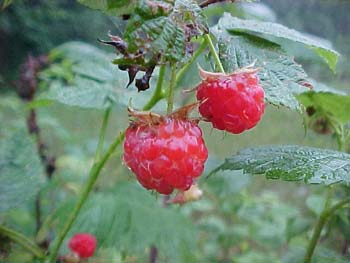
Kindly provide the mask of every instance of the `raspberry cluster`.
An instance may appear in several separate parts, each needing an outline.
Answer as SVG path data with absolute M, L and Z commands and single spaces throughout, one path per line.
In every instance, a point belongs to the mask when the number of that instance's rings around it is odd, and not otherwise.
M 211 122 L 215 128 L 237 134 L 254 127 L 260 120 L 265 108 L 264 99 L 264 91 L 260 85 L 256 70 L 246 68 L 231 74 L 213 73 L 199 69 L 202 81 L 197 88 L 197 97 L 198 103 L 183 107 L 176 112 L 166 116 L 162 116 L 149 112 L 137 112 L 129 109 L 131 118 L 135 118 L 127 129 L 124 144 L 123 160 L 136 176 L 137 180 L 147 189 L 156 191 L 162 194 L 171 194 L 176 188 L 180 191 L 172 203 L 182 203 L 198 199 L 201 194 L 200 189 L 194 185 L 196 178 L 200 176 L 204 169 L 204 165 L 208 157 L 208 152 L 202 137 L 202 132 L 198 125 L 198 120 L 191 120 L 187 117 L 189 110 L 199 103 L 199 112 L 205 120 Z M 183 192 L 188 190 L 188 194 Z

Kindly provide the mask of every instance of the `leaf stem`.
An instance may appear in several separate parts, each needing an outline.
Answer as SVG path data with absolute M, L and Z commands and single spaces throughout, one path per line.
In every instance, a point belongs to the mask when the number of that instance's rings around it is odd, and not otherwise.
M 173 63 L 171 66 L 171 73 L 170 82 L 168 90 L 168 95 L 167 112 L 168 114 L 172 112 L 173 108 L 174 100 L 174 91 L 176 83 L 176 72 L 177 66 L 176 68 L 176 63 Z
M 101 153 L 102 155 L 104 140 L 108 123 L 111 110 L 111 107 L 108 107 L 105 112 L 100 132 L 100 134 L 97 149 L 95 155 L 95 162 L 100 159 Z
M 38 258 L 44 258 L 45 256 L 42 250 L 33 242 L 25 236 L 18 232 L 14 230 L 8 228 L 2 225 L 0 225 L 0 234 L 2 234 L 6 236 L 12 240 L 13 241 L 20 245 L 28 251 Z
M 164 98 L 163 91 L 162 87 L 166 71 L 166 65 L 164 64 L 160 66 L 158 79 L 156 87 L 154 92 L 152 96 L 148 102 L 143 108 L 143 110 L 147 111 L 151 109 L 157 102 L 163 98 Z
M 62 230 L 59 234 L 53 246 L 51 254 L 49 260 L 50 263 L 54 263 L 61 245 L 68 232 L 76 219 L 81 209 L 93 187 L 101 171 L 105 164 L 118 146 L 123 142 L 125 135 L 125 129 L 120 135 L 116 137 L 114 141 L 109 147 L 107 151 L 101 158 L 96 160 L 89 173 L 89 177 L 79 198 L 78 202 L 75 207 L 68 219 Z M 157 95 L 158 96 L 153 95 L 148 103 L 143 108 L 152 108 L 157 102 L 164 97 Z M 105 113 L 105 119 L 101 129 L 101 133 L 105 133 L 102 132 L 104 125 L 107 125 L 107 122 L 109 113 Z M 155 92 L 159 92 L 161 89 L 161 82 L 164 80 L 158 80 L 157 88 L 156 88 Z M 104 140 L 104 135 L 100 135 L 100 139 Z M 164 78 L 164 71 L 161 78 L 165 79 Z
M 206 41 L 208 44 L 213 57 L 220 72 L 225 73 L 225 71 L 223 67 L 217 52 L 211 38 L 210 34 L 207 34 L 204 36 Z

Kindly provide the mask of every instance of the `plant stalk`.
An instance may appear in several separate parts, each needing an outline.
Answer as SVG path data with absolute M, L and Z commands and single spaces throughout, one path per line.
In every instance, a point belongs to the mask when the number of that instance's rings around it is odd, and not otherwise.
M 40 259 L 45 257 L 45 256 L 42 250 L 33 242 L 25 236 L 20 233 L 6 227 L 2 225 L 0 225 L 0 234 L 1 234 L 8 237 L 9 238 L 13 241 L 20 245 L 35 256 Z
M 209 46 L 211 53 L 214 58 L 216 64 L 221 73 L 225 73 L 225 71 L 219 57 L 214 45 L 211 38 L 210 34 L 207 34 L 204 36 L 206 41 Z

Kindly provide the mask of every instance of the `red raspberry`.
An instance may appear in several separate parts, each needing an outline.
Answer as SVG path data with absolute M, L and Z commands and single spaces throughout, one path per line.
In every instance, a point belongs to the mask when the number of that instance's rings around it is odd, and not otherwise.
M 212 124 L 215 128 L 237 134 L 254 127 L 260 120 L 265 108 L 264 101 L 264 90 L 260 85 L 256 70 L 250 69 L 245 69 L 229 74 L 207 72 L 200 69 L 200 73 L 202 81 L 197 88 L 197 98 L 201 103 L 199 107 L 200 114 Z
M 92 235 L 87 233 L 77 233 L 70 239 L 68 243 L 68 247 L 82 259 L 88 258 L 92 256 L 93 256 L 96 246 L 96 240 L 95 236 Z
M 148 121 L 144 122 L 145 118 L 141 121 L 142 117 L 135 122 L 131 124 L 127 130 L 124 145 L 124 160 L 128 167 L 135 173 L 138 180 L 146 189 L 153 189 L 162 194 L 171 194 L 175 188 L 183 191 L 189 189 L 193 183 L 194 179 L 202 174 L 204 168 L 204 164 L 208 156 L 208 152 L 202 137 L 202 132 L 196 122 L 171 116 L 164 117 L 150 113 L 147 113 L 151 122 Z

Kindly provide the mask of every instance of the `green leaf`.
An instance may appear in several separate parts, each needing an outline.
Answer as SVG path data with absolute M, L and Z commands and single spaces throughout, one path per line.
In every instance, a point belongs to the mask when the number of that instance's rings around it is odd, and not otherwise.
M 328 185 L 334 183 L 340 182 L 345 183 L 350 183 L 350 155 L 348 154 L 336 151 L 302 146 L 288 145 L 290 146 L 267 146 L 250 148 L 240 151 L 238 154 L 226 159 L 225 162 L 215 169 L 211 174 L 221 170 L 243 170 L 245 173 L 261 175 L 265 175 L 267 179 L 280 179 L 286 181 L 298 181 L 302 180 L 306 183 L 311 184 L 324 184 Z
M 36 196 L 40 188 L 44 184 L 43 169 L 42 164 L 37 152 L 36 146 L 26 131 L 24 130 L 19 130 L 5 137 L 2 137 L 0 143 L 0 212 L 4 212 L 10 209 L 20 205 Z
M 157 63 L 159 59 L 159 55 L 162 55 L 164 61 L 181 61 L 188 57 L 189 53 L 186 46 L 191 38 L 202 34 L 207 31 L 207 27 L 206 20 L 201 9 L 195 0 L 177 0 L 175 1 L 141 1 L 135 11 L 128 23 L 124 34 L 124 38 L 128 45 L 128 53 L 134 53 L 143 50 L 144 54 L 144 65 Z
M 129 14 L 133 12 L 136 6 L 138 1 L 136 0 L 78 0 L 78 2 L 92 9 L 96 9 L 104 12 L 111 15 L 120 15 Z
M 266 101 L 275 105 L 280 105 L 285 106 L 291 109 L 297 110 L 301 110 L 298 100 L 293 95 L 307 90 L 304 86 L 299 84 L 304 82 L 307 76 L 301 66 L 295 63 L 293 58 L 284 53 L 282 49 L 276 44 L 261 38 L 244 34 L 240 35 L 231 35 L 223 29 L 222 24 L 225 24 L 225 18 L 221 19 L 216 27 L 212 28 L 212 32 L 218 41 L 219 55 L 226 72 L 232 72 L 237 69 L 247 66 L 255 62 L 255 67 L 260 69 L 258 72 L 262 86 L 264 88 Z
M 256 21 L 254 20 L 243 20 L 236 17 L 231 16 L 229 13 L 225 13 L 221 23 L 222 27 L 227 30 L 235 32 L 239 32 L 243 31 L 252 34 L 260 34 L 284 39 L 300 43 L 307 46 L 311 48 L 328 63 L 329 67 L 335 72 L 336 65 L 339 55 L 339 53 L 334 50 L 323 42 L 319 41 L 315 38 L 308 36 L 297 31 L 276 23 Z
M 77 232 L 89 232 L 97 236 L 99 246 L 104 248 L 113 247 L 119 251 L 125 251 L 129 254 L 142 256 L 146 249 L 153 245 L 157 247 L 161 257 L 171 258 L 171 262 L 187 262 L 183 259 L 189 251 L 193 251 L 196 241 L 196 230 L 189 220 L 180 214 L 177 210 L 170 207 L 164 208 L 160 207 L 153 196 L 148 192 L 143 190 L 135 184 L 125 183 L 120 185 L 111 193 L 100 193 L 92 195 L 84 207 L 68 236 L 67 239 L 73 234 Z M 61 213 L 58 219 L 64 223 L 66 219 L 66 213 Z

